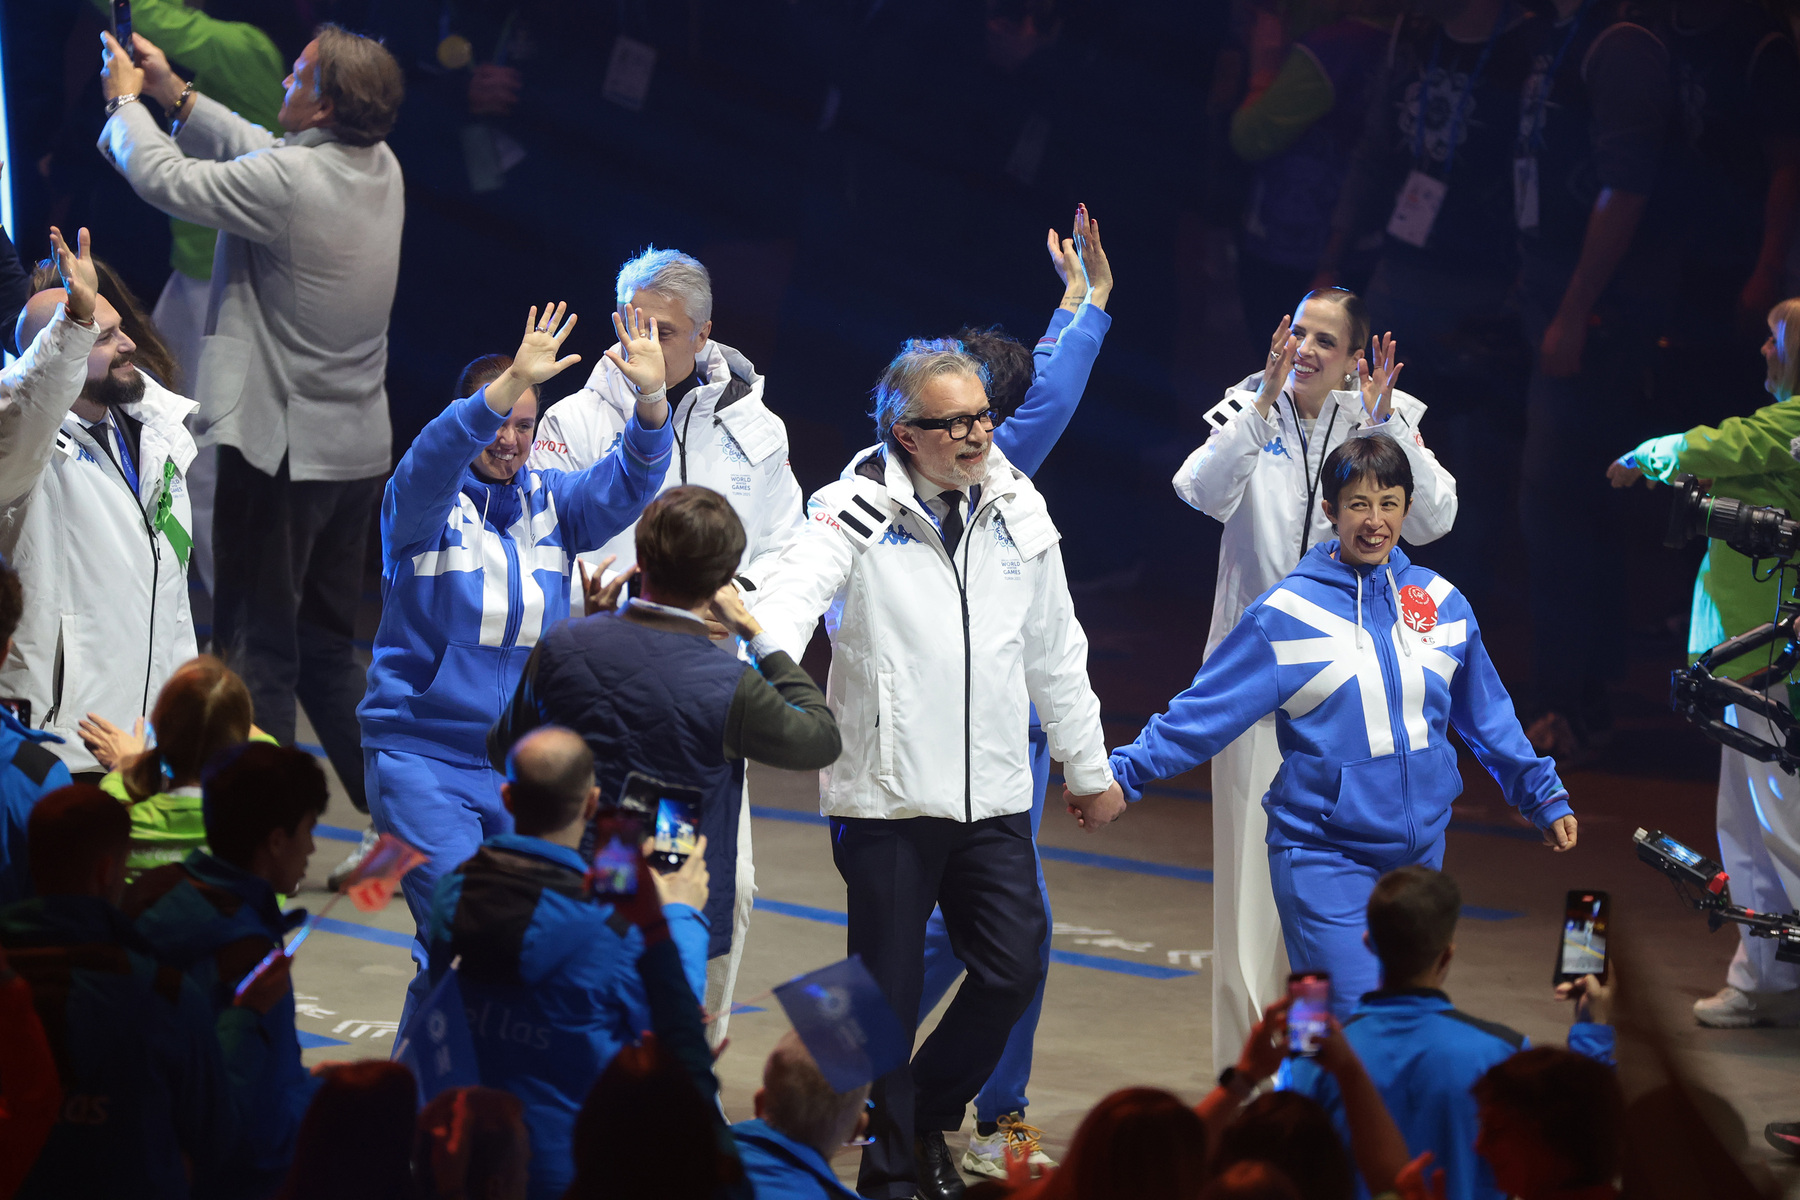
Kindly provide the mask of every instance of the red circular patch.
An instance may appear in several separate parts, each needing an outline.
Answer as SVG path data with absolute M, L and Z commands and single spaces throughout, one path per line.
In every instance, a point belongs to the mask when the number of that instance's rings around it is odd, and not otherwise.
M 1400 600 L 1403 619 L 1409 629 L 1421 633 L 1430 631 L 1437 623 L 1437 606 L 1429 593 L 1417 585 L 1409 585 L 1401 589 Z

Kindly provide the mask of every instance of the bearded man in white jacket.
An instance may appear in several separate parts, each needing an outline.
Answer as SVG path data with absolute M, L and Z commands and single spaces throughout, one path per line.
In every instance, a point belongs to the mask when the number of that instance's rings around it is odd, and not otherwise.
M 676 449 L 661 490 L 688 484 L 705 486 L 726 496 L 745 528 L 746 548 L 736 575 L 740 587 L 749 592 L 804 522 L 803 495 L 790 467 L 785 424 L 763 403 L 764 380 L 744 354 L 711 338 L 712 291 L 709 273 L 699 261 L 681 251 L 649 247 L 621 267 L 615 293 L 622 312 L 633 308 L 656 320 Z M 602 357 L 583 388 L 552 406 L 540 420 L 529 461 L 532 468 L 586 469 L 617 447 L 640 395 L 611 359 Z M 746 782 L 739 821 L 736 890 L 731 950 L 709 961 L 705 1007 L 719 1016 L 707 1029 L 715 1047 L 727 1035 L 731 1002 L 755 895 L 749 795 Z M 592 566 L 595 580 L 608 565 L 621 574 L 636 569 L 635 522 L 598 550 L 584 554 L 572 582 L 572 613 L 583 612 L 583 582 Z
M 907 1029 L 918 1019 L 926 922 L 937 904 L 968 973 L 948 1011 L 912 1060 L 874 1085 L 873 1143 L 864 1154 L 857 1190 L 864 1196 L 953 1200 L 963 1188 L 942 1134 L 960 1127 L 967 1104 L 986 1081 L 1039 981 L 1045 914 L 1037 886 L 1030 817 L 1032 784 L 1024 736 L 1034 702 L 1053 757 L 1063 762 L 1073 810 L 1090 831 L 1117 817 L 1125 803 L 1107 765 L 1098 701 L 1086 677 L 1087 641 L 1073 610 L 1054 524 L 1038 491 L 991 445 L 992 417 L 980 364 L 953 342 L 914 342 L 891 362 L 876 390 L 875 420 L 884 443 L 858 454 L 841 478 L 812 495 L 808 523 L 748 598 L 757 618 L 781 648 L 798 654 L 824 614 L 834 650 L 826 694 L 843 737 L 843 756 L 822 775 L 822 812 L 830 818 L 834 860 L 848 888 L 848 951 L 861 956 Z
M 32 295 L 18 321 L 19 359 L 0 376 L 0 549 L 19 574 L 27 601 L 11 652 L 0 671 L 0 698 L 27 724 L 63 738 L 52 746 L 75 776 L 103 770 L 77 734 L 80 721 L 91 716 L 125 730 L 145 716 L 172 670 L 197 654 L 185 580 L 193 522 L 184 477 L 197 449 L 182 423 L 197 405 L 162 389 L 132 365 L 133 342 L 120 330 L 120 315 L 98 292 L 87 229 L 79 232 L 77 254 L 53 227 L 51 237 L 63 285 Z

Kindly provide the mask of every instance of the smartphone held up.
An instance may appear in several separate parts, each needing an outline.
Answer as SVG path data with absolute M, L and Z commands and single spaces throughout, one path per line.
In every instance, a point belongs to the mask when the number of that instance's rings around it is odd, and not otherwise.
M 1287 1014 L 1287 1053 L 1294 1057 L 1314 1057 L 1330 1033 L 1331 985 L 1329 972 L 1294 972 L 1289 978 L 1288 993 L 1290 1002 Z
M 138 56 L 133 40 L 132 20 L 130 0 L 112 0 L 112 33 L 115 40 L 136 64 Z
M 1610 919 L 1610 898 L 1608 892 L 1593 890 L 1571 890 L 1566 895 L 1564 917 L 1560 934 L 1553 984 L 1575 982 L 1589 975 L 1596 976 L 1602 983 L 1607 980 L 1608 965 L 1607 932 Z

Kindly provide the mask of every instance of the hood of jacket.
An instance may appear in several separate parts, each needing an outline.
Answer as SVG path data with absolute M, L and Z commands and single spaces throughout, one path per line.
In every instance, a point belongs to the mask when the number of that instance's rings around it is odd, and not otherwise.
M 729 432 L 753 466 L 786 446 L 785 429 L 764 403 L 764 379 L 745 354 L 711 338 L 697 357 L 696 368 L 704 380 L 685 395 L 670 416 L 678 430 L 716 420 Z M 620 421 L 630 420 L 639 393 L 611 360 L 603 356 L 586 385 L 616 411 Z

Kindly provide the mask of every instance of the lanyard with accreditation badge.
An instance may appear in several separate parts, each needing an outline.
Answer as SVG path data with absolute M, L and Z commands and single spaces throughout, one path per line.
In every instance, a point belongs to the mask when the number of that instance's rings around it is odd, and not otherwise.
M 1535 231 L 1539 224 L 1539 184 L 1538 155 L 1543 148 L 1545 124 L 1549 99 L 1559 70 L 1581 27 L 1593 0 L 1584 0 L 1570 21 L 1562 42 L 1542 78 L 1536 96 L 1531 98 L 1531 112 L 1521 123 L 1521 136 L 1513 171 L 1516 224 L 1521 231 Z
M 1415 125 L 1413 144 L 1414 164 L 1397 198 L 1386 232 L 1404 243 L 1421 248 L 1425 246 L 1447 194 L 1448 181 L 1457 151 L 1463 122 L 1478 81 L 1487 64 L 1499 35 L 1506 26 L 1513 6 L 1508 2 L 1501 5 L 1491 32 L 1453 107 L 1448 130 L 1442 180 L 1423 170 L 1426 119 L 1432 85 L 1444 36 L 1440 28 L 1419 87 L 1419 110 Z

